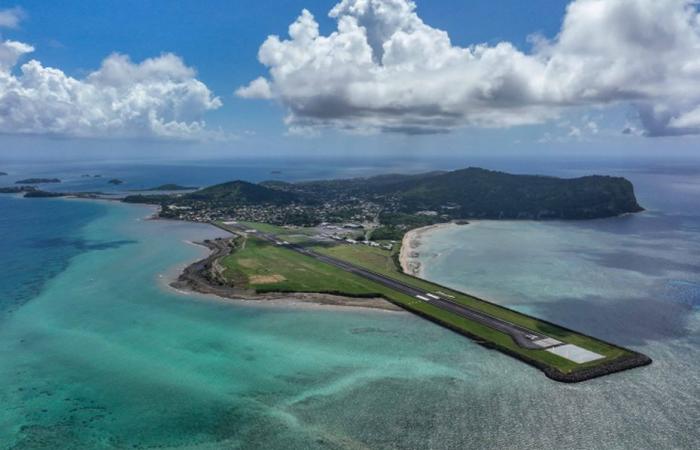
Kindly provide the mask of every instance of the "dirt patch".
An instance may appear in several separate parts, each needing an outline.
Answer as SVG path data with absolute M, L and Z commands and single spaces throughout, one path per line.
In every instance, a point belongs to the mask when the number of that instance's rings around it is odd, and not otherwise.
M 281 282 L 287 280 L 284 276 L 277 274 L 271 275 L 258 275 L 250 276 L 249 282 L 252 284 L 258 284 L 256 285 L 265 284 L 273 284 Z
M 237 260 L 238 265 L 242 267 L 251 269 L 256 268 L 260 265 L 255 261 L 256 260 L 250 259 L 242 258 Z

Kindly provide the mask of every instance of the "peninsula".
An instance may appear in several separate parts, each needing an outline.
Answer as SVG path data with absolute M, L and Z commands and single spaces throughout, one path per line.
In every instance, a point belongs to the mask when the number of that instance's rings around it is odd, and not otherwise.
M 578 382 L 649 364 L 651 359 L 641 354 L 406 273 L 400 264 L 401 240 L 406 232 L 423 226 L 451 221 L 465 223 L 469 219 L 591 219 L 641 211 L 630 182 L 622 178 L 595 176 L 572 179 L 507 174 L 472 168 L 450 172 L 434 172 L 416 175 L 388 175 L 368 178 L 297 183 L 267 182 L 257 184 L 235 181 L 184 194 L 126 196 L 125 202 L 161 205 L 160 217 L 209 222 L 233 234 L 233 238 L 205 243 L 213 252 L 211 256 L 188 267 L 173 286 L 238 299 L 270 299 L 282 295 L 303 296 L 312 301 L 384 307 L 377 299 L 381 299 L 470 338 L 485 346 L 516 358 L 541 370 L 551 379 L 563 382 Z
M 28 179 L 24 179 L 16 181 L 15 184 L 27 185 L 36 184 L 60 183 L 61 183 L 61 180 L 57 178 L 26 178 Z
M 444 286 L 406 274 L 398 263 L 400 247 L 390 243 L 334 239 L 335 225 L 326 225 L 314 228 L 289 226 L 283 227 L 259 223 L 228 221 L 213 224 L 233 234 L 232 238 L 206 242 L 213 251 L 209 258 L 194 263 L 185 270 L 172 286 L 237 299 L 260 300 L 275 299 L 285 295 L 319 303 L 386 308 L 381 299 L 474 340 L 485 347 L 499 351 L 537 368 L 552 380 L 570 383 L 579 382 L 652 363 L 651 359 L 641 354 Z

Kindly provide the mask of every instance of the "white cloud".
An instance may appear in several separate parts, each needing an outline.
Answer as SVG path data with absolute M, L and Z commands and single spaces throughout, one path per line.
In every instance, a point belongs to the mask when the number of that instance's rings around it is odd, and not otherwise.
M 695 0 L 574 0 L 568 7 L 560 33 L 551 41 L 540 36 L 532 38 L 533 50 L 525 53 L 510 43 L 480 44 L 464 47 L 453 45 L 447 33 L 425 24 L 416 12 L 416 5 L 410 0 L 342 0 L 329 13 L 337 22 L 337 30 L 326 36 L 321 35 L 315 18 L 306 9 L 289 28 L 289 40 L 270 35 L 259 50 L 259 61 L 270 69 L 268 78 L 259 78 L 236 92 L 245 98 L 273 98 L 281 101 L 290 111 L 286 122 L 291 126 L 394 131 L 409 133 L 442 132 L 465 126 L 503 127 L 544 122 L 560 115 L 568 107 L 628 104 L 635 108 L 647 136 L 700 133 L 700 17 Z
M 22 55 L 33 52 L 34 48 L 31 46 L 20 42 L 7 40 L 9 41 L 0 42 L 0 73 L 10 70 L 17 62 Z
M 15 7 L 8 9 L 0 10 L 0 28 L 10 28 L 12 29 L 17 28 L 26 15 L 23 9 L 19 7 Z
M 236 91 L 236 95 L 242 98 L 252 98 L 269 99 L 273 98 L 273 96 L 270 85 L 266 79 L 262 77 L 260 77 L 250 83 L 246 86 L 238 88 Z
M 0 133 L 15 134 L 34 134 L 75 137 L 115 138 L 198 139 L 208 137 L 203 118 L 205 112 L 219 108 L 222 104 L 196 76 L 195 71 L 175 55 L 169 53 L 134 64 L 126 55 L 114 54 L 105 59 L 100 68 L 82 79 L 73 78 L 58 69 L 43 66 L 39 61 L 32 60 L 16 68 L 19 57 L 33 51 L 32 46 L 14 41 L 0 41 Z

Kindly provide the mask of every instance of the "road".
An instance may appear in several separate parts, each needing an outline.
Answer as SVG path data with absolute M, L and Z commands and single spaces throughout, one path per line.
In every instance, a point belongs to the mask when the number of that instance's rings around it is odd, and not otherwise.
M 299 245 L 287 242 L 273 234 L 265 233 L 256 230 L 254 235 L 274 245 L 279 245 L 361 277 L 367 279 L 441 309 L 507 334 L 521 347 L 529 349 L 545 349 L 563 344 L 548 336 L 474 309 L 450 299 L 447 295 L 438 291 L 426 291 L 390 277 L 369 270 L 345 261 L 315 252 Z M 227 228 L 244 233 L 250 233 L 252 230 L 239 224 L 226 224 Z

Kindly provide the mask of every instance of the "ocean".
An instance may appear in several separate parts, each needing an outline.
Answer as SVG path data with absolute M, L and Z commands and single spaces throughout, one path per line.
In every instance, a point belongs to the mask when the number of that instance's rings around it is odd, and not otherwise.
M 0 253 L 0 449 L 221 448 L 298 449 L 330 448 L 621 449 L 697 448 L 700 413 L 700 228 L 698 175 L 694 172 L 636 168 L 625 173 L 636 183 L 641 203 L 650 210 L 640 215 L 580 223 L 483 222 L 430 234 L 421 248 L 427 277 L 639 350 L 655 359 L 651 366 L 575 385 L 554 383 L 534 369 L 406 313 L 320 307 L 225 302 L 170 290 L 166 282 L 189 262 L 207 253 L 188 241 L 217 236 L 220 232 L 206 225 L 148 220 L 151 208 L 113 202 L 0 196 L 0 231 L 5 238 Z M 45 167 L 30 164 L 11 168 L 12 177 L 50 175 L 67 179 L 62 185 L 88 190 L 125 190 L 81 175 L 97 171 L 105 177 L 126 179 L 129 190 L 170 182 L 196 186 L 238 177 L 258 181 L 274 175 L 291 180 L 382 172 L 386 167 L 308 165 L 308 171 L 288 169 L 281 163 L 186 168 L 188 164 L 75 166 Z M 564 167 L 557 173 L 574 174 Z

